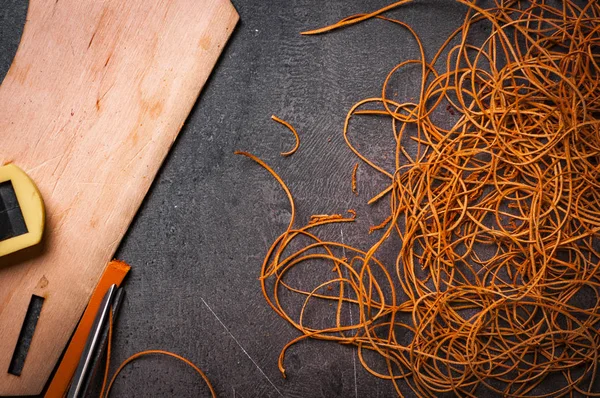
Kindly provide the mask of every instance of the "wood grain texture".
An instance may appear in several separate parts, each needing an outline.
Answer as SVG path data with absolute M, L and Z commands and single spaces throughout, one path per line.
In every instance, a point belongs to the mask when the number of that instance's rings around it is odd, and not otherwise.
M 112 256 L 150 186 L 161 164 L 184 122 L 238 19 L 237 14 L 228 0 L 119 1 L 31 0 L 22 40 L 12 65 L 0 88 L 0 164 L 14 162 L 29 174 L 39 187 L 47 208 L 46 242 L 37 251 L 3 258 L 0 264 L 0 395 L 32 395 L 40 392 L 72 332 L 106 263 Z M 32 293 L 44 297 L 45 301 L 21 377 L 6 373 Z

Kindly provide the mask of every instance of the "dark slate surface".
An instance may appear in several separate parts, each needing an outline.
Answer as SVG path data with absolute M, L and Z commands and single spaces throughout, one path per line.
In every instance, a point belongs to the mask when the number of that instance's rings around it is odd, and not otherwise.
M 306 222 L 310 214 L 342 212 L 352 207 L 359 211 L 360 221 L 354 225 L 325 231 L 328 236 L 365 247 L 371 238 L 363 238 L 369 225 L 381 221 L 384 208 L 369 209 L 365 201 L 383 187 L 382 180 L 362 167 L 359 172 L 360 197 L 350 193 L 350 173 L 356 160 L 342 142 L 341 128 L 347 110 L 355 101 L 380 94 L 380 85 L 390 69 L 400 61 L 417 56 L 416 44 L 404 30 L 381 21 L 372 21 L 331 34 L 315 37 L 301 37 L 299 31 L 332 23 L 348 15 L 385 6 L 390 0 L 276 0 L 233 0 L 242 19 L 117 254 L 134 267 L 126 285 L 127 294 L 117 327 L 112 368 L 130 355 L 145 349 L 165 349 L 186 356 L 204 370 L 221 397 L 385 397 L 395 395 L 389 383 L 370 376 L 358 362 L 354 348 L 321 342 L 303 342 L 290 350 L 285 362 L 288 378 L 283 380 L 276 365 L 280 349 L 298 334 L 266 306 L 257 281 L 261 261 L 269 245 L 284 229 L 290 217 L 288 202 L 274 180 L 262 169 L 245 158 L 233 155 L 234 150 L 249 150 L 267 161 L 289 184 L 297 199 L 299 222 Z M 170 396 L 187 397 L 208 396 L 201 380 L 182 364 L 168 358 L 146 358 L 127 368 L 115 385 L 113 396 Z M 460 22 L 465 9 L 449 0 L 423 0 L 392 13 L 417 29 L 430 57 L 444 39 Z M 0 0 L 0 79 L 6 73 L 16 50 L 25 18 L 25 0 Z M 269 118 L 274 113 L 295 125 L 302 137 L 301 149 L 292 157 L 283 158 L 278 154 L 294 145 L 292 135 Z M 389 126 L 372 131 L 364 142 L 376 156 L 390 150 Z M 397 84 L 399 94 L 409 97 L 416 93 L 418 81 L 408 78 Z

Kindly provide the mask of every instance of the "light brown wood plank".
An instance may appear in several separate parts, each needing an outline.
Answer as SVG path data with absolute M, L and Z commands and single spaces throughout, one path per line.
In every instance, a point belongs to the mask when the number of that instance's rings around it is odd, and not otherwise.
M 237 14 L 228 0 L 182 0 L 160 1 L 134 0 L 31 0 L 21 43 L 11 67 L 0 88 L 0 164 L 14 162 L 29 174 L 39 187 L 47 207 L 47 225 L 44 245 L 37 253 L 21 254 L 0 259 L 0 395 L 32 395 L 40 392 L 71 334 L 106 263 L 110 260 L 149 188 L 161 164 L 182 126 L 238 19 Z M 6 373 L 32 293 L 43 296 L 45 300 L 22 375 L 18 377 Z

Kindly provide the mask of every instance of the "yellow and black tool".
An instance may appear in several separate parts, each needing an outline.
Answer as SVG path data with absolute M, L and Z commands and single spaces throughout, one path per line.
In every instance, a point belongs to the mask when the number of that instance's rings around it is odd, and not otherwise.
M 45 209 L 41 195 L 35 184 L 27 174 L 15 165 L 10 164 L 0 167 L 0 257 L 38 244 L 42 238 L 45 222 Z

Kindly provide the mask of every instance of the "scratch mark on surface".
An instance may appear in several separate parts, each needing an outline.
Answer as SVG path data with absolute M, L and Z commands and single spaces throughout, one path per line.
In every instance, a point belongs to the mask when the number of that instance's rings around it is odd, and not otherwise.
M 52 227 L 51 232 L 58 231 L 63 227 L 69 216 L 71 211 L 71 207 L 69 207 L 64 210 L 56 214 L 52 214 Z
M 108 245 L 107 246 L 107 250 L 111 251 L 113 254 L 116 249 L 116 244 L 117 246 L 120 242 L 122 238 L 123 237 L 118 237 L 118 238 L 114 240 Z
M 113 216 L 115 212 L 115 210 L 114 208 L 110 210 L 110 212 L 105 219 L 104 225 L 105 227 L 109 225 L 109 224 L 112 220 Z
M 62 155 L 58 155 L 44 161 L 31 169 L 28 170 L 28 173 L 32 173 L 37 170 L 45 166 L 49 163 L 53 161 L 62 157 Z
M 60 155 L 60 158 L 51 174 L 54 177 L 64 160 L 65 164 L 62 171 L 66 168 L 70 160 L 70 151 L 77 136 L 77 132 L 73 132 L 73 133 L 67 142 L 64 148 L 64 152 Z M 52 190 L 51 197 L 53 197 L 56 189 L 61 178 L 62 172 L 57 176 Z
M 36 151 L 37 151 L 39 145 L 43 142 L 47 142 L 45 141 L 51 138 L 59 135 L 71 121 L 71 119 L 69 119 L 57 130 L 52 132 L 47 136 L 43 134 L 39 134 L 35 143 L 33 147 L 35 152 Z
M 356 353 L 353 349 L 353 354 L 352 359 L 353 357 L 354 379 L 355 393 L 355 397 L 358 398 L 357 376 L 356 357 Z M 350 303 L 349 305 L 349 311 L 350 321 L 353 326 L 353 320 L 352 307 Z M 342 244 L 345 244 L 344 240 L 343 229 L 340 229 L 341 241 Z M 345 258 L 346 256 L 346 251 L 344 246 L 342 247 L 343 255 Z M 345 270 L 347 274 L 349 273 L 349 272 L 346 268 Z M 348 278 L 350 276 L 348 275 L 344 276 Z
M 243 347 L 237 339 L 231 332 L 207 303 L 201 296 L 200 298 L 203 303 L 223 327 L 231 337 L 244 353 L 251 361 L 260 372 L 267 380 L 281 397 L 283 397 L 283 395 L 275 385 Z
M 108 17 L 107 14 L 107 8 L 104 8 L 98 20 L 98 22 L 94 29 L 94 31 L 88 44 L 88 49 L 90 48 L 95 37 L 99 29 L 104 26 L 105 22 L 104 19 Z
M 88 49 L 90 48 L 95 37 L 97 31 L 94 31 L 90 40 L 87 47 Z
M 54 183 L 53 187 L 51 191 L 50 197 L 53 197 L 56 190 L 58 186 L 60 179 L 57 178 Z M 55 170 L 56 172 L 56 169 Z
M 115 182 L 104 182 L 86 181 L 82 181 L 77 183 L 79 185 L 85 187 L 89 187 L 106 186 L 110 187 L 111 186 L 121 186 L 121 183 Z
M 112 83 L 106 91 L 101 95 L 99 95 L 96 101 L 96 110 L 99 111 L 100 111 L 101 106 L 101 102 L 103 101 L 105 97 L 115 84 L 116 83 Z M 103 81 L 106 74 L 106 72 L 105 72 L 102 77 L 101 81 Z
M 145 144 L 134 154 L 129 162 L 125 165 L 123 169 L 126 170 L 130 167 L 130 165 L 139 160 L 138 157 L 148 146 L 154 142 L 152 139 Z

